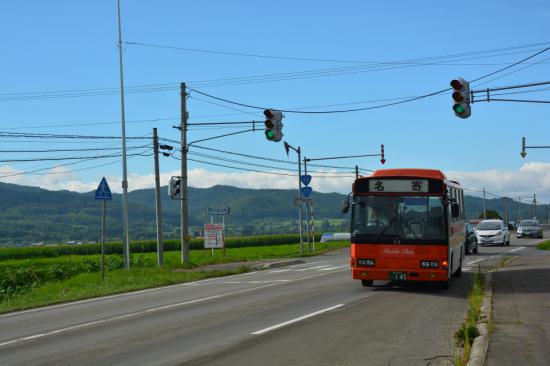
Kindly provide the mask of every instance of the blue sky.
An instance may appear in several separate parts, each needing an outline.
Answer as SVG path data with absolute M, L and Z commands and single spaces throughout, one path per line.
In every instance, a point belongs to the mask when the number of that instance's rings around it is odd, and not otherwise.
M 253 106 L 314 111 L 366 107 L 379 104 L 365 101 L 415 96 L 447 88 L 451 79 L 458 76 L 471 80 L 507 66 L 549 46 L 550 5 L 549 1 L 467 1 L 459 3 L 435 1 L 418 2 L 312 1 L 207 1 L 195 2 L 172 1 L 121 1 L 123 41 L 191 49 L 305 59 L 296 60 L 209 53 L 124 44 L 125 86 L 163 84 L 165 90 L 126 94 L 127 135 L 144 137 L 157 127 L 161 137 L 179 140 L 179 132 L 171 127 L 179 122 L 179 83 L 183 81 L 200 91 Z M 550 151 L 529 149 L 526 160 L 520 157 L 521 137 L 526 135 L 528 145 L 550 145 L 550 109 L 544 104 L 494 102 L 473 104 L 471 117 L 465 120 L 453 116 L 450 92 L 433 97 L 396 106 L 361 112 L 318 115 L 285 113 L 284 139 L 294 146 L 300 145 L 306 157 L 319 157 L 376 153 L 382 143 L 386 145 L 386 167 L 416 167 L 439 168 L 471 189 L 486 187 L 496 194 L 523 195 L 535 192 L 543 198 L 550 185 Z M 0 61 L 0 131 L 92 135 L 120 135 L 119 94 L 81 96 L 79 90 L 118 88 L 118 66 L 116 0 L 91 2 L 55 1 L 10 2 L 2 5 L 4 31 L 0 35 L 5 51 Z M 57 165 L 64 161 L 22 163 L 0 162 L 1 181 L 59 189 L 92 190 L 105 174 L 117 191 L 122 167 L 112 159 L 65 166 L 35 174 L 7 175 Z M 190 185 L 201 186 L 223 183 L 256 188 L 265 187 L 288 188 L 296 182 L 291 177 L 254 173 L 190 162 Z M 193 92 L 188 100 L 190 122 L 263 121 L 261 110 L 221 103 Z M 205 142 L 201 146 L 286 160 L 282 143 L 267 142 L 261 131 Z M 519 66 L 473 85 L 474 89 L 549 80 L 550 51 Z M 262 75 L 345 68 L 351 72 L 324 76 L 256 83 L 230 83 L 208 88 L 203 81 Z M 66 143 L 50 143 L 0 138 L 2 149 L 26 149 L 116 147 L 119 141 Z M 392 62 L 536 44 L 539 46 L 451 59 L 423 61 L 423 65 L 399 64 L 374 72 L 368 62 Z M 135 157 L 129 160 L 130 190 L 152 185 L 152 157 Z M 353 179 L 346 177 L 314 179 L 312 185 L 316 190 L 346 192 Z M 335 165 L 376 169 L 382 167 L 376 158 L 329 162 Z M 164 183 L 179 170 L 179 161 L 165 157 L 161 162 Z M 189 141 L 237 130 L 190 129 Z M 506 97 L 549 100 L 550 89 L 534 93 L 511 95 Z M 36 153 L 20 154 L 0 153 L 0 159 L 36 157 Z M 98 152 L 51 153 L 55 157 L 94 155 Z M 64 98 L 45 98 L 40 92 L 67 91 Z M 261 163 L 257 161 L 194 149 L 196 152 Z M 99 168 L 73 171 L 108 162 L 113 164 Z M 26 95 L 40 98 L 22 101 Z M 255 170 L 278 171 L 266 167 Z

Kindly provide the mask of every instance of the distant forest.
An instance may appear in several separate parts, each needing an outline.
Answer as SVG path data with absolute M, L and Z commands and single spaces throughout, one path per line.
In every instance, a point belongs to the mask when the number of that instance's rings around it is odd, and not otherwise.
M 56 243 L 72 241 L 86 243 L 100 240 L 100 227 L 101 203 L 95 200 L 93 192 L 83 193 L 64 191 L 50 191 L 39 188 L 0 183 L 0 244 L 31 243 L 37 242 Z M 191 235 L 199 236 L 203 225 L 210 222 L 210 217 L 206 212 L 207 207 L 213 205 L 230 206 L 230 214 L 225 217 L 227 236 L 240 235 L 290 233 L 297 231 L 297 207 L 294 203 L 296 196 L 296 190 L 246 189 L 220 185 L 209 188 L 189 188 L 189 214 Z M 156 234 L 155 197 L 153 188 L 129 192 L 130 240 L 154 239 Z M 344 232 L 349 230 L 349 216 L 340 212 L 342 200 L 347 196 L 341 194 L 313 192 L 316 231 Z M 162 213 L 164 238 L 180 238 L 180 214 L 179 201 L 171 200 L 166 193 L 162 195 Z M 113 194 L 113 200 L 107 202 L 107 240 L 120 240 L 122 231 L 122 215 L 121 194 Z M 518 205 L 517 201 L 507 201 L 510 221 L 516 220 L 521 210 L 522 218 L 535 215 L 530 204 Z M 483 209 L 482 199 L 466 195 L 465 200 L 467 219 L 478 218 Z M 486 199 L 486 208 L 504 215 L 503 199 Z M 548 206 L 538 206 L 536 215 L 543 221 L 547 220 Z M 221 217 L 215 217 L 216 222 L 221 222 Z M 161 191 L 168 192 L 164 186 Z

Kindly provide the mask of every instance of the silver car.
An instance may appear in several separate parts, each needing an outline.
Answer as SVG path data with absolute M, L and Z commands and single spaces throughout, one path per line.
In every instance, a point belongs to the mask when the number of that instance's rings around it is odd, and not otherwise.
M 501 245 L 501 246 L 510 245 L 510 235 L 507 227 L 502 220 L 484 220 L 479 223 L 476 228 L 475 232 L 478 239 L 478 245 L 494 244 Z
M 536 220 L 522 220 L 518 226 L 516 234 L 517 238 L 528 237 L 539 238 L 543 238 L 543 230 L 538 221 Z

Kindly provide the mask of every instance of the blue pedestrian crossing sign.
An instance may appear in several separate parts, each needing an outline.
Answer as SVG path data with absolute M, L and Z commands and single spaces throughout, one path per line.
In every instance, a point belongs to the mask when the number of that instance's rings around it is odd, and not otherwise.
M 105 177 L 103 177 L 96 191 L 95 195 L 95 199 L 100 200 L 112 200 L 112 195 L 110 189 L 106 180 Z

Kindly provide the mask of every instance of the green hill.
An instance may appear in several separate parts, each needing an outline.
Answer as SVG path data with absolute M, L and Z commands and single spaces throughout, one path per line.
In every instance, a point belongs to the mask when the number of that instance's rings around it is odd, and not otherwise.
M 100 239 L 100 225 L 101 203 L 95 200 L 93 192 L 83 193 L 64 191 L 50 191 L 39 188 L 0 183 L 0 243 L 5 244 L 41 242 L 96 241 Z M 206 213 L 206 207 L 213 205 L 227 205 L 232 209 L 225 222 L 228 235 L 242 235 L 288 233 L 297 231 L 297 208 L 294 204 L 296 190 L 255 189 L 244 189 L 228 186 L 216 186 L 209 188 L 189 188 L 189 210 L 190 230 L 192 234 L 198 235 L 203 225 L 211 220 Z M 130 240 L 155 239 L 156 231 L 154 189 L 146 189 L 129 192 L 129 206 Z M 346 196 L 335 193 L 318 193 L 313 193 L 316 224 L 318 231 L 349 231 L 349 216 L 340 213 L 341 202 Z M 169 198 L 166 187 L 162 187 L 162 207 L 163 227 L 165 238 L 180 238 L 180 203 Z M 113 200 L 107 203 L 107 240 L 120 240 L 122 231 L 122 200 L 120 194 L 113 194 Z M 467 218 L 477 218 L 483 209 L 482 200 L 476 197 L 466 196 L 466 206 Z M 502 199 L 486 199 L 486 208 L 494 210 L 503 215 Z M 517 202 L 513 201 L 509 203 L 510 220 L 516 220 L 519 211 Z M 522 218 L 529 217 L 530 204 L 521 204 Z M 547 207 L 538 207 L 538 218 L 546 219 Z

